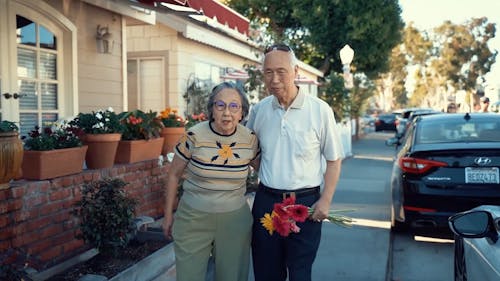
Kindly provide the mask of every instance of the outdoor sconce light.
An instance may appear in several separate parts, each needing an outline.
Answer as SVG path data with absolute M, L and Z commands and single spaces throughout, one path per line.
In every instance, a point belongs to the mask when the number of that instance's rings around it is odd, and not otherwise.
M 112 53 L 114 42 L 113 38 L 112 40 L 112 35 L 109 31 L 108 27 L 101 27 L 99 24 L 97 27 L 96 40 L 96 44 L 97 52 L 100 53 Z

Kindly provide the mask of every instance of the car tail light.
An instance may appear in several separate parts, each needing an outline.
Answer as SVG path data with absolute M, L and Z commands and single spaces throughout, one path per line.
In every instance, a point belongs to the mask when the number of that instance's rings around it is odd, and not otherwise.
M 405 205 L 403 208 L 408 211 L 421 212 L 435 212 L 438 210 L 434 209 L 426 208 L 410 206 Z
M 448 164 L 444 162 L 415 158 L 408 157 L 404 157 L 400 159 L 399 164 L 400 167 L 404 172 L 416 174 L 421 174 L 426 172 L 430 169 L 434 167 L 441 167 L 448 166 Z

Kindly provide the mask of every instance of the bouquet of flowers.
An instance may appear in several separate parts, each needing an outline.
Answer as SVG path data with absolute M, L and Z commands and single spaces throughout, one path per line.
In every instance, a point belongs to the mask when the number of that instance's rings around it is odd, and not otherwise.
M 276 203 L 271 214 L 267 213 L 260 220 L 260 221 L 264 228 L 268 231 L 271 236 L 275 231 L 285 238 L 291 233 L 296 233 L 300 232 L 300 228 L 295 224 L 298 222 L 303 222 L 313 213 L 314 209 L 300 204 L 295 204 L 295 197 L 291 197 L 284 199 L 282 203 Z M 343 212 L 350 211 L 352 210 L 330 210 L 329 215 L 326 220 L 328 221 L 344 227 L 348 227 L 352 226 L 352 218 L 337 214 Z

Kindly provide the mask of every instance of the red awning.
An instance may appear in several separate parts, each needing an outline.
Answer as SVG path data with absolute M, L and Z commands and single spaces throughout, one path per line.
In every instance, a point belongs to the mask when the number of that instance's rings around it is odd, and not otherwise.
M 210 18 L 216 18 L 219 23 L 227 26 L 232 29 L 236 29 L 239 33 L 247 35 L 249 30 L 249 20 L 235 11 L 219 2 L 215 0 L 138 0 L 139 2 L 151 5 L 153 5 L 157 2 L 165 3 L 190 7 L 198 11 L 202 11 L 204 15 Z

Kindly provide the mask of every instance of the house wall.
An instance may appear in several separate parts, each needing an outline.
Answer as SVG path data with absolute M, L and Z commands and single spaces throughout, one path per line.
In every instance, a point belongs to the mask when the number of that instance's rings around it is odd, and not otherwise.
M 107 108 L 111 106 L 117 112 L 123 111 L 123 98 L 124 100 L 123 87 L 124 79 L 122 73 L 123 64 L 122 63 L 122 17 L 121 15 L 81 1 L 61 0 L 51 0 L 46 2 L 48 3 L 67 17 L 73 23 L 78 27 L 77 36 L 77 57 L 79 112 L 88 112 L 95 110 Z M 96 45 L 96 34 L 98 25 L 108 27 L 111 34 L 114 45 L 111 53 L 98 53 Z
M 178 108 L 180 112 L 184 112 L 186 102 L 183 97 L 188 84 L 188 80 L 195 74 L 195 63 L 203 63 L 222 68 L 229 67 L 241 69 L 245 63 L 250 63 L 247 59 L 225 51 L 185 38 L 173 29 L 161 24 L 149 25 L 131 26 L 127 27 L 127 44 L 128 58 L 134 58 L 161 57 L 165 59 L 165 87 L 166 103 L 164 107 Z M 129 94 L 134 95 L 134 90 L 129 88 Z M 212 81 L 216 83 L 222 81 Z
M 136 207 L 136 216 L 146 215 L 155 218 L 163 216 L 164 197 L 163 189 L 170 164 L 160 165 L 156 159 L 132 164 L 116 165 L 108 169 L 86 170 L 79 174 L 61 177 L 50 180 L 38 181 L 30 181 L 22 180 L 13 182 L 8 189 L 0 190 L 0 253 L 12 248 L 22 248 L 35 260 L 39 262 L 39 271 L 64 261 L 88 249 L 81 240 L 76 240 L 75 235 L 78 231 L 79 220 L 70 214 L 74 203 L 81 199 L 81 188 L 85 184 L 105 178 L 119 178 L 128 183 L 125 189 L 129 196 L 139 201 Z

